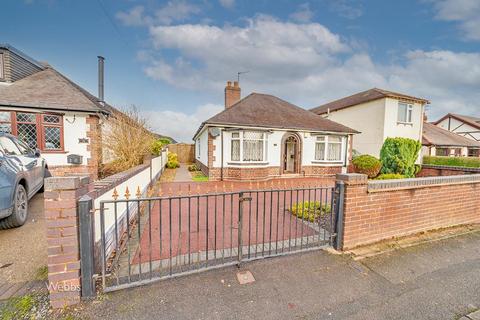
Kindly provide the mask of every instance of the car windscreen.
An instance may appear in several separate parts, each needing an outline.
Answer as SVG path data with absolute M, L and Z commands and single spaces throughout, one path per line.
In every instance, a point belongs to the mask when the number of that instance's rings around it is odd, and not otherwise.
M 4 136 L 0 136 L 0 145 L 6 155 L 18 155 L 16 156 L 22 155 L 22 153 L 18 146 L 8 137 Z

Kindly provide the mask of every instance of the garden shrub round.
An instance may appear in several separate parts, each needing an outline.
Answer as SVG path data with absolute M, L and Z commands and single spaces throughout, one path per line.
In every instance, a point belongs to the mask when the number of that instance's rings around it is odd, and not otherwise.
M 373 156 L 369 155 L 362 155 L 357 157 L 352 161 L 354 170 L 357 173 L 366 174 L 369 178 L 373 178 L 377 176 L 382 168 L 382 164 L 379 159 Z
M 374 179 L 377 180 L 384 180 L 399 179 L 403 179 L 407 178 L 403 175 L 394 173 L 391 173 L 387 174 L 381 174 Z

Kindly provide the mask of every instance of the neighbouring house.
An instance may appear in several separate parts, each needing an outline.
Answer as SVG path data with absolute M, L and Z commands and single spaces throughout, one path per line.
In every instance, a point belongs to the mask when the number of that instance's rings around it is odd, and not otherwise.
M 399 137 L 410 138 L 418 141 L 422 141 L 422 130 L 425 107 L 429 102 L 427 99 L 415 97 L 403 94 L 376 88 L 374 88 L 320 106 L 309 110 L 316 114 L 354 129 L 361 133 L 356 135 L 353 144 L 353 149 L 357 152 L 363 154 L 370 154 L 378 157 L 384 141 L 387 137 Z
M 75 173 L 88 174 L 94 178 L 98 176 L 99 166 L 102 162 L 103 154 L 101 143 L 102 127 L 113 113 L 118 111 L 103 101 L 103 81 L 101 85 L 102 90 L 97 98 L 50 66 L 44 63 L 40 63 L 9 45 L 0 45 L 0 131 L 14 134 L 26 142 L 33 148 L 38 148 L 46 160 L 50 172 L 54 175 L 63 175 Z M 99 66 L 103 67 L 103 58 L 99 57 Z
M 473 156 L 478 157 L 480 154 L 480 142 L 478 142 L 444 129 L 431 123 L 425 122 L 423 126 L 422 151 L 422 155 L 437 156 Z
M 352 137 L 357 131 L 345 126 L 317 115 L 274 96 L 266 94 L 252 93 L 241 100 L 241 92 L 238 82 L 229 82 L 225 88 L 225 110 L 203 122 L 193 137 L 195 144 L 195 155 L 196 163 L 211 180 L 230 180 L 267 179 L 275 177 L 298 176 L 316 176 L 331 175 L 345 171 L 351 158 L 351 149 Z
M 480 141 L 480 118 L 472 116 L 468 116 L 456 114 L 449 113 L 444 116 L 435 122 L 434 124 L 444 129 L 465 137 L 475 141 Z

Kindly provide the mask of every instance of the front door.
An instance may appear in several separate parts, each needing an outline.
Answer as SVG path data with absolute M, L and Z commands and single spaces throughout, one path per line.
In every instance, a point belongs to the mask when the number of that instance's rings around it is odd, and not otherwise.
M 284 154 L 284 172 L 287 173 L 295 173 L 296 171 L 296 155 L 297 143 L 296 139 L 292 136 L 285 141 Z

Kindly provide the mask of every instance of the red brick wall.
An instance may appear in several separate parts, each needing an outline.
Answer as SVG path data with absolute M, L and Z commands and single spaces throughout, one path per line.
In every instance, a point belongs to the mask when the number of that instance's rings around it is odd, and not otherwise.
M 478 168 L 450 168 L 443 166 L 435 166 L 423 165 L 421 170 L 417 175 L 417 177 L 421 177 L 442 176 L 446 176 L 463 175 L 468 174 L 479 173 L 479 172 Z
M 407 235 L 429 230 L 464 224 L 480 223 L 480 178 L 473 176 L 457 176 L 455 181 L 451 181 L 452 178 L 445 178 L 445 182 L 426 178 L 416 180 L 412 182 L 405 181 L 393 182 L 382 182 L 368 183 L 365 175 L 353 174 L 337 175 L 337 179 L 345 182 L 344 222 L 344 234 L 343 245 L 345 250 L 357 246 L 395 237 Z
M 87 185 L 89 181 L 88 177 L 55 177 L 45 179 L 45 190 L 44 194 L 45 208 L 45 220 L 47 237 L 48 257 L 48 275 L 50 299 L 51 306 L 54 308 L 60 308 L 80 302 L 80 265 L 77 208 L 77 200 L 82 196 L 88 192 Z
M 302 166 L 302 171 L 304 172 L 305 176 L 315 176 L 334 175 L 342 172 L 342 167 L 340 166 L 335 167 L 315 166 Z

